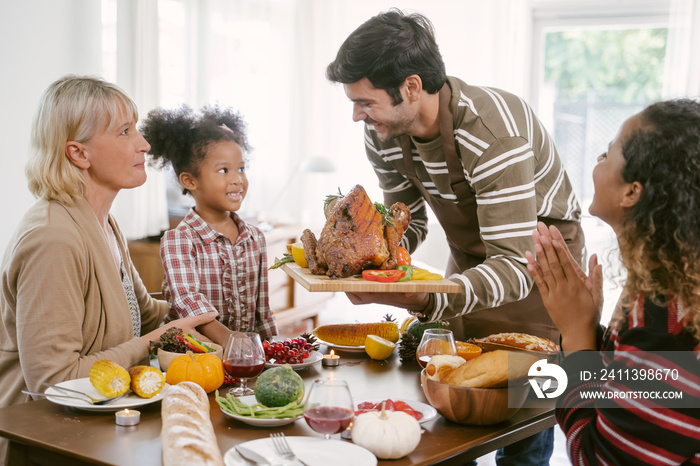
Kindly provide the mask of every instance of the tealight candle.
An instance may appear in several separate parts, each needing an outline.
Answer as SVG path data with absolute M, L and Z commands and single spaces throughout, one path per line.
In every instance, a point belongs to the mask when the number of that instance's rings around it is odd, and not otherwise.
M 323 356 L 322 362 L 322 366 L 327 367 L 332 367 L 339 366 L 340 358 L 340 356 L 335 354 L 333 349 L 330 353 Z
M 140 420 L 140 412 L 136 410 L 125 409 L 115 413 L 116 424 L 123 426 L 131 426 L 139 424 Z

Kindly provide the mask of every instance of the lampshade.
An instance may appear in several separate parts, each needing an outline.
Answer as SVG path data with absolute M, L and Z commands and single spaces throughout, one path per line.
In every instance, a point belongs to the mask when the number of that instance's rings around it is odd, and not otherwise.
M 268 207 L 268 210 L 272 211 L 283 197 L 287 194 L 287 190 L 296 176 L 300 173 L 331 173 L 336 171 L 335 166 L 331 160 L 325 157 L 316 156 L 306 158 L 298 164 L 294 170 L 290 174 L 280 190 Z
M 323 157 L 315 156 L 317 157 L 311 157 L 304 160 L 299 167 L 299 172 L 322 173 L 330 173 L 335 171 L 335 166 L 332 161 L 327 158 Z

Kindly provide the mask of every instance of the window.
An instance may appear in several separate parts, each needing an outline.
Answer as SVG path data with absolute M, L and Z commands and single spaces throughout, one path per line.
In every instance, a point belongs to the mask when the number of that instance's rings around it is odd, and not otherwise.
M 648 5 L 642 2 L 620 2 L 616 8 L 596 8 L 587 1 L 588 9 L 575 6 L 535 9 L 534 46 L 535 56 L 533 100 L 538 114 L 552 134 L 558 150 L 583 209 L 583 223 L 588 253 L 597 253 L 607 272 L 620 270 L 610 262 L 610 254 L 617 246 L 613 232 L 606 224 L 587 213 L 594 192 L 591 174 L 598 155 L 604 151 L 624 120 L 649 104 L 662 98 L 664 86 L 664 63 L 666 59 L 669 14 L 667 2 L 657 2 Z M 613 280 L 606 280 L 606 298 L 602 321 L 607 323 L 620 291 Z

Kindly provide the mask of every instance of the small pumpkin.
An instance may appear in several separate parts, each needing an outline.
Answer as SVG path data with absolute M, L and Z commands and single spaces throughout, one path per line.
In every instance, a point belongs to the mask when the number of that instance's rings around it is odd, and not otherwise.
M 198 354 L 189 351 L 185 354 L 174 359 L 170 364 L 166 373 L 166 380 L 168 384 L 175 385 L 180 382 L 189 381 L 196 383 L 204 389 L 206 393 L 211 393 L 222 385 L 224 381 L 224 371 L 222 362 L 218 357 L 210 353 Z
M 411 415 L 401 411 L 386 411 L 384 403 L 380 412 L 368 412 L 360 414 L 354 419 L 351 431 L 352 442 L 369 450 L 377 457 L 381 459 L 399 459 L 409 454 L 420 444 L 421 429 L 417 420 Z

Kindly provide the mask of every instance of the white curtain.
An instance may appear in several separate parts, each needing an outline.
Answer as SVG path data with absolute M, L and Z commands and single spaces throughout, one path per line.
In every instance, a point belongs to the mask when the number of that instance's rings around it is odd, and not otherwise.
M 364 185 L 372 199 L 382 199 L 375 176 L 364 156 L 362 125 L 351 120 L 351 105 L 340 86 L 327 82 L 324 71 L 347 36 L 365 20 L 392 7 L 423 13 L 432 21 L 448 73 L 473 84 L 500 87 L 529 99 L 531 0 L 404 0 L 400 1 L 374 0 L 162 0 L 156 1 L 118 0 L 119 24 L 133 27 L 119 30 L 118 81 L 136 100 L 143 115 L 156 105 L 171 107 L 185 103 L 195 108 L 212 103 L 239 109 L 248 123 L 248 134 L 253 150 L 248 175 L 251 184 L 242 211 L 258 218 L 300 223 L 317 221 L 324 196 L 339 189 L 348 191 L 355 183 Z M 130 239 L 155 234 L 166 227 L 165 176 L 157 171 L 143 187 L 120 193 L 113 211 Z M 334 161 L 336 172 L 322 175 L 294 171 L 294 167 L 312 157 L 325 157 Z
M 669 30 L 667 42 L 667 58 L 664 71 L 664 97 L 668 98 L 681 96 L 700 97 L 700 61 L 698 57 L 700 49 L 700 0 L 672 0 L 669 17 Z
M 158 1 L 118 0 L 117 5 L 117 83 L 135 100 L 142 119 L 148 111 L 157 105 L 159 100 L 158 83 L 159 70 L 158 55 Z M 158 235 L 169 227 L 164 173 L 147 167 L 148 178 L 145 184 L 137 188 L 121 191 L 113 204 L 111 212 L 115 217 L 126 237 L 131 240 Z

